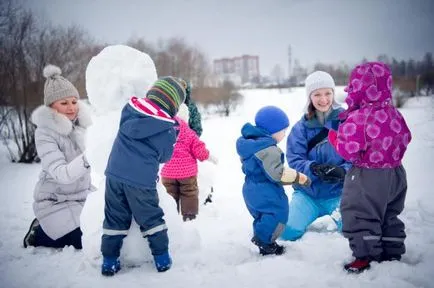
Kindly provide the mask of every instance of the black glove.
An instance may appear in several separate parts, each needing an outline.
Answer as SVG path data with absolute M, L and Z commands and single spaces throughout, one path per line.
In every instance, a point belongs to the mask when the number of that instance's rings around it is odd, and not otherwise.
M 343 182 L 345 177 L 346 172 L 345 169 L 339 166 L 328 164 L 321 164 L 313 163 L 310 165 L 310 169 L 313 174 L 318 177 L 323 181 L 328 183 Z

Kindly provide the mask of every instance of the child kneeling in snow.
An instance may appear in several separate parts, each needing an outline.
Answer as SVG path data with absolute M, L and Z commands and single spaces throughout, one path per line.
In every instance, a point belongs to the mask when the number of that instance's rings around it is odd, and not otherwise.
M 349 272 L 359 273 L 369 268 L 371 261 L 377 261 L 400 260 L 401 256 L 405 251 L 404 241 L 406 236 L 404 223 L 397 216 L 403 211 L 407 188 L 406 172 L 401 162 L 407 147 L 411 139 L 411 134 L 403 117 L 400 113 L 392 104 L 392 76 L 388 66 L 380 62 L 368 62 L 355 67 L 351 73 L 349 84 L 346 89 L 348 93 L 346 100 L 349 108 L 338 116 L 344 121 L 339 127 L 338 132 L 330 131 L 329 136 L 330 142 L 344 159 L 353 163 L 353 168 L 349 170 L 345 178 L 341 203 L 341 210 L 344 236 L 349 239 L 350 246 L 356 259 L 343 267 Z
M 171 267 L 172 261 L 169 255 L 167 227 L 163 218 L 164 213 L 160 206 L 156 186 L 158 176 L 159 164 L 166 162 L 171 158 L 176 140 L 175 122 L 174 117 L 185 98 L 185 81 L 174 77 L 163 77 L 156 81 L 147 93 L 146 98 L 140 98 L 132 97 L 122 110 L 119 130 L 113 145 L 105 173 L 106 177 L 105 204 L 102 242 L 101 249 L 103 255 L 102 274 L 108 276 L 113 275 L 121 269 L 119 259 L 123 238 L 127 235 L 133 216 L 140 227 L 143 237 L 147 238 L 158 272 L 166 271 Z
M 241 131 L 242 136 L 237 140 L 236 147 L 242 162 L 242 170 L 245 175 L 245 182 L 243 186 L 243 197 L 248 210 L 254 219 L 253 225 L 254 235 L 251 241 L 258 246 L 261 255 L 267 255 L 271 254 L 280 255 L 284 253 L 284 247 L 275 242 L 284 229 L 288 218 L 288 199 L 282 185 L 297 183 L 303 185 L 309 185 L 310 181 L 307 176 L 292 169 L 284 166 L 284 153 L 276 146 L 284 137 L 289 124 L 288 118 L 282 110 L 273 106 L 267 106 L 260 109 L 255 116 L 255 126 L 249 123 L 244 124 Z
M 197 182 L 198 167 L 197 160 L 201 161 L 208 160 L 217 165 L 217 159 L 211 155 L 206 148 L 205 143 L 201 141 L 196 133 L 188 127 L 189 115 L 189 111 L 186 105 L 182 104 L 175 119 L 179 125 L 179 131 L 177 140 L 174 149 L 173 155 L 169 162 L 165 163 L 161 170 L 162 182 L 168 192 L 176 201 L 178 212 L 181 212 L 184 221 L 195 219 L 198 212 L 199 201 L 198 196 L 199 192 Z

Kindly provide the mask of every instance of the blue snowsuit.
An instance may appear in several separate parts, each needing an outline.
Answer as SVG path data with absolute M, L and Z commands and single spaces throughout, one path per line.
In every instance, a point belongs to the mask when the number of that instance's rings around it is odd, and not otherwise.
M 158 119 L 138 112 L 127 103 L 122 111 L 119 130 L 113 145 L 106 169 L 105 212 L 101 250 L 104 257 L 118 258 L 124 237 L 127 235 L 133 216 L 140 227 L 143 237 L 147 237 L 152 255 L 160 255 L 168 251 L 168 244 L 167 227 L 163 218 L 164 212 L 159 206 L 159 200 L 156 188 L 156 183 L 158 178 L 159 164 L 167 161 L 171 158 L 173 151 L 173 146 L 176 140 L 176 133 L 174 127 L 175 121 Z
M 237 141 L 236 145 L 237 151 L 240 156 L 242 163 L 242 170 L 245 175 L 245 182 L 243 186 L 243 196 L 248 210 L 254 219 L 253 225 L 254 235 L 257 238 L 264 244 L 269 244 L 275 241 L 279 237 L 283 230 L 288 219 L 288 200 L 280 180 L 283 172 L 284 162 L 284 154 L 276 145 L 276 141 L 265 131 L 248 123 L 243 126 L 241 131 L 242 135 Z
M 337 130 L 340 123 L 337 115 L 343 110 L 340 108 L 333 109 L 325 120 L 324 125 L 321 124 L 316 117 L 308 120 L 305 115 L 295 124 L 287 138 L 287 147 L 286 156 L 289 167 L 301 172 L 308 176 L 313 183 L 309 186 L 293 185 L 294 191 L 289 207 L 288 221 L 285 229 L 281 237 L 284 240 L 295 240 L 301 237 L 305 232 L 308 226 L 319 217 L 330 214 L 340 230 L 342 225 L 339 212 L 340 198 L 343 187 L 343 182 L 330 183 L 326 183 L 310 172 L 310 165 L 313 163 L 338 165 L 347 170 L 351 167 L 350 163 L 341 158 L 326 138 L 315 146 L 308 154 L 308 142 L 325 127 L 329 129 Z

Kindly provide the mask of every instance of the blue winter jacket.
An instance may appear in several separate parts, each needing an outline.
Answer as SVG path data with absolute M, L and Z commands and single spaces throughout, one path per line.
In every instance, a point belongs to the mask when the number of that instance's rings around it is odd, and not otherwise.
M 272 220 L 269 221 L 270 231 L 274 230 L 279 223 L 286 224 L 288 217 L 288 200 L 280 180 L 283 172 L 284 156 L 283 152 L 276 146 L 276 141 L 265 131 L 248 123 L 243 126 L 241 133 L 243 135 L 237 140 L 236 147 L 242 162 L 242 170 L 245 175 L 245 182 L 243 186 L 243 194 L 246 205 L 249 211 L 255 219 L 264 214 L 272 215 Z
M 312 183 L 310 187 L 294 184 L 293 188 L 304 192 L 314 198 L 331 198 L 340 196 L 343 188 L 343 183 L 326 183 L 322 181 L 310 171 L 310 165 L 315 162 L 319 164 L 331 164 L 340 166 L 347 170 L 350 168 L 351 164 L 339 156 L 335 149 L 331 145 L 326 138 L 318 144 L 307 154 L 307 150 L 308 142 L 325 127 L 329 129 L 337 130 L 339 125 L 338 115 L 343 109 L 339 108 L 333 110 L 326 119 L 324 126 L 318 121 L 316 117 L 308 120 L 305 115 L 294 125 L 287 139 L 287 147 L 286 156 L 288 164 L 290 167 L 299 171 L 310 177 Z
M 122 111 L 121 116 L 119 129 L 110 154 L 105 172 L 106 176 L 112 177 L 121 182 L 141 188 L 151 189 L 156 188 L 156 183 L 158 178 L 159 164 L 166 162 L 170 159 L 173 153 L 173 149 L 176 139 L 176 133 L 174 127 L 174 121 L 166 121 L 142 114 L 130 106 L 130 104 L 126 104 Z

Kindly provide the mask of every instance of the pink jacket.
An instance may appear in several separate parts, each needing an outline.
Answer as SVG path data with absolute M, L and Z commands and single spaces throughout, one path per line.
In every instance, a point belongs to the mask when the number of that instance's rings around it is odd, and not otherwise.
M 402 115 L 392 104 L 392 76 L 388 66 L 380 62 L 370 62 L 359 65 L 352 71 L 349 84 L 346 89 L 348 93 L 346 100 L 349 108 L 340 114 L 340 118 L 343 122 L 338 129 L 335 146 L 339 154 L 346 160 L 352 162 L 356 167 L 373 168 L 390 168 L 399 166 L 408 145 L 411 140 L 411 133 Z
M 189 178 L 187 177 L 197 176 L 198 170 L 197 160 L 202 161 L 209 159 L 209 152 L 206 148 L 205 143 L 201 141 L 195 132 L 190 128 L 186 122 L 179 118 L 175 117 L 179 124 L 179 133 L 177 141 L 174 147 L 174 151 L 172 157 L 169 162 L 165 163 L 161 171 L 161 176 L 165 178 L 178 179 Z

